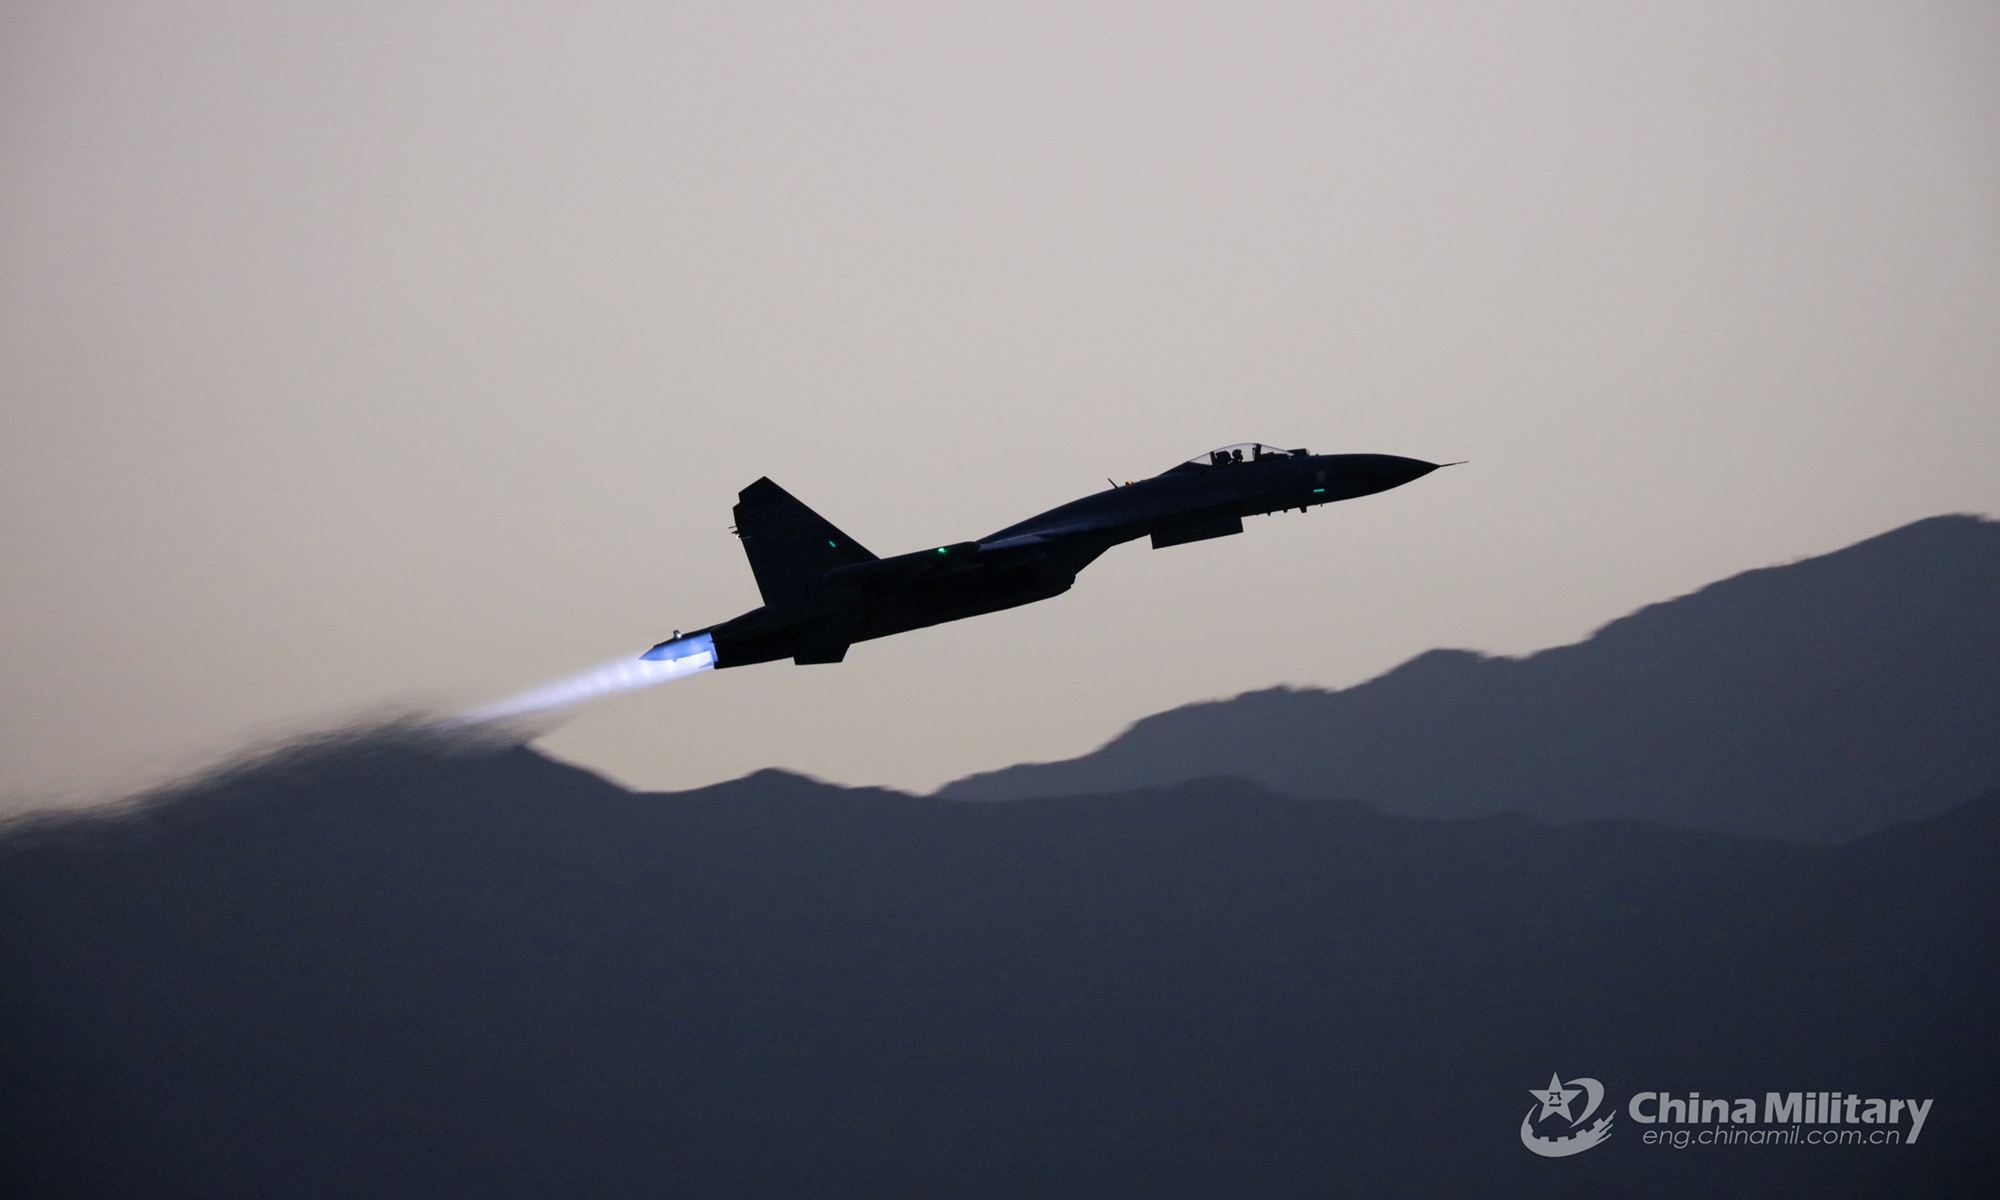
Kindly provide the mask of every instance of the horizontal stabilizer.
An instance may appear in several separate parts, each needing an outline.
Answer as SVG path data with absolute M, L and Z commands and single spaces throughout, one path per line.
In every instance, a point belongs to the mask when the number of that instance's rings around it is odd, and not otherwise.
M 808 647 L 803 646 L 793 659 L 795 665 L 832 664 L 842 662 L 849 647 L 847 643 L 832 643 Z
M 768 478 L 762 478 L 740 492 L 734 511 L 737 528 L 765 604 L 779 609 L 810 601 L 813 587 L 830 569 L 877 560 L 871 553 Z

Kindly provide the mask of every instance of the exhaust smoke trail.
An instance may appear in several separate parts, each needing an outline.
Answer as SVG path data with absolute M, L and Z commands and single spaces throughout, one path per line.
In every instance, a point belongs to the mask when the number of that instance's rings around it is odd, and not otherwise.
M 504 720 L 557 709 L 600 697 L 653 685 L 714 668 L 716 659 L 711 637 L 704 633 L 663 643 L 640 657 L 618 659 L 465 713 L 454 724 L 476 724 Z

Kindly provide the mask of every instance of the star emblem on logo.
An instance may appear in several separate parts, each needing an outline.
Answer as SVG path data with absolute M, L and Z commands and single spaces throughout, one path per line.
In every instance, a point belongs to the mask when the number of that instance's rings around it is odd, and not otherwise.
M 1522 1120 L 1519 1134 L 1523 1145 L 1536 1155 L 1549 1158 L 1569 1157 L 1591 1148 L 1610 1138 L 1615 1114 L 1607 1114 L 1586 1128 L 1578 1129 L 1597 1112 L 1605 1098 L 1605 1089 L 1600 1080 L 1581 1075 L 1566 1082 L 1553 1072 L 1548 1087 L 1528 1090 L 1540 1109 L 1531 1106 Z M 1574 1132 L 1547 1138 L 1536 1132 L 1536 1125 L 1554 1115 L 1564 1118 Z M 1571 1103 L 1580 1095 L 1585 1097 L 1585 1106 L 1580 1114 L 1572 1116 Z
M 1545 1089 L 1531 1089 L 1529 1094 L 1543 1105 L 1537 1121 L 1545 1120 L 1553 1113 L 1559 1113 L 1566 1120 L 1573 1120 L 1570 1111 L 1571 1101 L 1581 1093 L 1581 1089 L 1565 1087 L 1558 1074 L 1553 1072 L 1549 1084 Z

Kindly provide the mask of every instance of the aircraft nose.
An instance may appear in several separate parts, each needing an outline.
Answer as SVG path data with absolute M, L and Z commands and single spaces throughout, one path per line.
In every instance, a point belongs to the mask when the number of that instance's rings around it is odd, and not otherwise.
M 1340 457 L 1328 461 L 1338 463 L 1338 477 L 1345 486 L 1344 490 L 1347 497 L 1373 494 L 1399 487 L 1439 469 L 1441 464 L 1399 456 L 1367 454 Z
M 1398 456 L 1384 456 L 1378 469 L 1385 488 L 1396 487 L 1422 477 L 1440 468 L 1440 464 Z

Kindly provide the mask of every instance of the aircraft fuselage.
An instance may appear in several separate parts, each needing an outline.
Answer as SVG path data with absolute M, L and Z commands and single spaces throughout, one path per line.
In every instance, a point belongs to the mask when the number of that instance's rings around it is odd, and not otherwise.
M 1203 456 L 1156 476 L 1086 496 L 979 539 L 877 559 L 766 478 L 745 489 L 736 507 L 737 533 L 743 538 L 766 603 L 743 615 L 655 647 L 646 658 L 672 658 L 705 636 L 719 668 L 790 658 L 801 664 L 840 661 L 850 644 L 1047 599 L 1070 589 L 1078 572 L 1114 545 L 1148 536 L 1157 549 L 1241 532 L 1243 517 L 1310 507 L 1385 491 L 1430 473 L 1437 464 L 1388 455 L 1319 455 L 1248 445 Z

